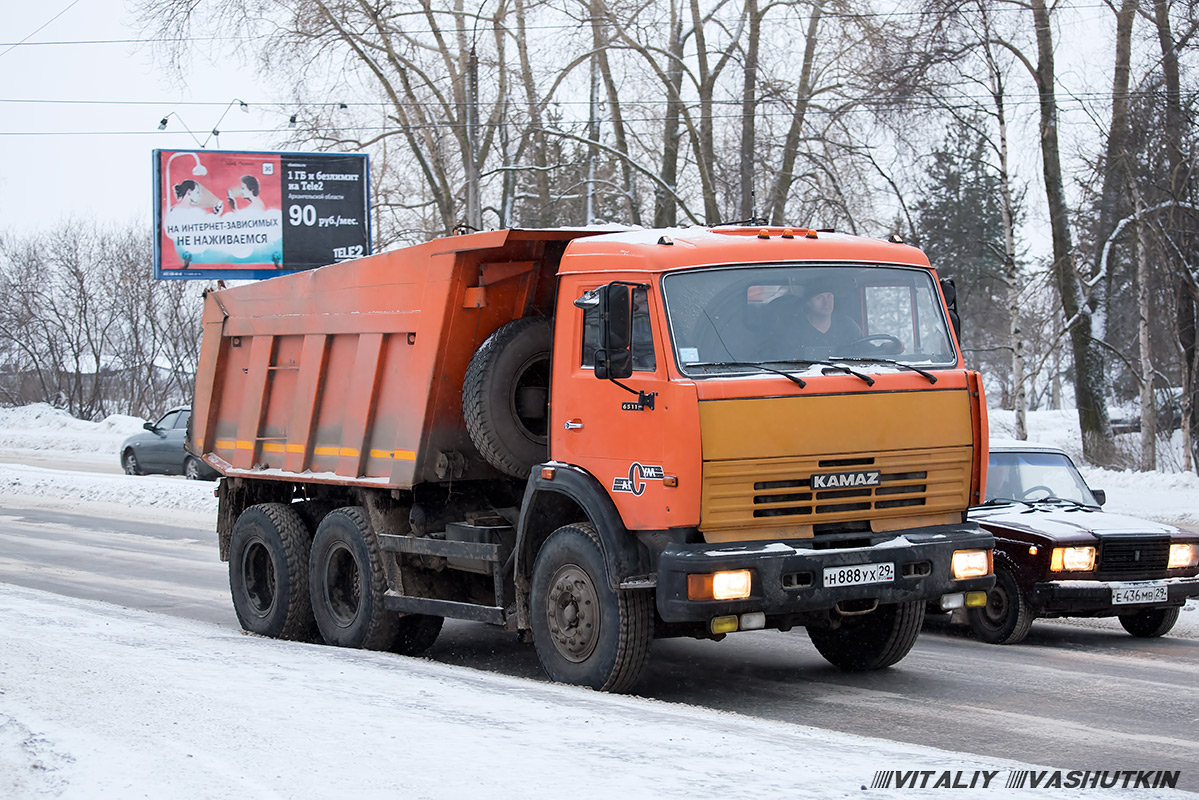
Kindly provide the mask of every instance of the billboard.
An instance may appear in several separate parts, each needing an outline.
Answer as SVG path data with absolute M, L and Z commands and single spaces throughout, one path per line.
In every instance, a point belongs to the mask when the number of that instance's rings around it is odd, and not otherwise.
M 313 268 L 370 254 L 369 175 L 367 155 L 355 154 L 154 150 L 153 156 L 154 178 L 154 271 L 157 279 L 250 279 Z

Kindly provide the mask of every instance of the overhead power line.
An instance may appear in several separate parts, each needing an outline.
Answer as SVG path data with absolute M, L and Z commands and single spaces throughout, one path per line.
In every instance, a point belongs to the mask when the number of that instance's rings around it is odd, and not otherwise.
M 48 25 L 53 19 L 19 42 L 0 42 L 0 47 L 11 49 L 17 47 L 45 47 L 84 46 L 126 44 L 171 44 L 221 41 L 232 42 L 249 42 L 276 38 L 272 35 L 232 36 L 146 37 L 142 38 L 55 40 L 31 42 L 26 40 Z M 825 9 L 821 14 L 822 18 L 846 20 L 889 19 L 904 17 L 916 17 L 926 15 L 924 11 L 839 12 Z M 590 28 L 590 20 L 583 19 L 567 24 L 525 25 L 524 30 L 581 30 Z M 1111 9 L 1108 4 L 1101 2 L 1094 3 L 1062 4 L 1055 5 L 1055 11 L 1062 10 L 1080 11 L 1096 9 Z M 451 28 L 427 29 L 404 27 L 401 31 L 406 35 L 416 35 L 448 32 Z M 994 10 L 1022 12 L 1028 10 L 1018 4 L 998 5 Z M 478 25 L 481 29 L 513 29 L 513 25 L 494 23 Z M 74 0 L 59 16 L 80 1 Z M 475 17 L 470 12 L 460 12 L 467 17 Z M 455 12 L 445 11 L 440 13 L 451 15 Z

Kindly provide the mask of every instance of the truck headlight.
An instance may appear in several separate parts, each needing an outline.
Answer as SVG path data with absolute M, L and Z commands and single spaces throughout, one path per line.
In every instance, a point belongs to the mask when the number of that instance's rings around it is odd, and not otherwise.
M 751 574 L 749 570 L 735 570 L 703 574 L 691 574 L 687 576 L 688 600 L 736 600 L 749 598 L 751 591 Z
M 1168 564 L 1168 569 L 1195 567 L 1199 562 L 1199 546 L 1192 544 L 1172 544 L 1170 548 Z
M 1054 572 L 1071 571 L 1092 571 L 1095 565 L 1096 553 L 1096 548 L 1092 546 L 1076 547 L 1054 548 L 1051 555 L 1050 569 Z
M 962 550 L 954 551 L 951 562 L 953 579 L 961 579 L 981 577 L 991 574 L 991 563 L 992 550 Z

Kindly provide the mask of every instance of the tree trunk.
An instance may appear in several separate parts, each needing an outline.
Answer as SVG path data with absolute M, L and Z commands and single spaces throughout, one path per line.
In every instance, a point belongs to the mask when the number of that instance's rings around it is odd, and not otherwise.
M 824 0 L 817 0 L 812 5 L 812 10 L 804 40 L 804 53 L 798 88 L 790 126 L 784 142 L 781 165 L 769 202 L 771 225 L 780 226 L 786 223 L 786 207 L 794 179 L 794 173 L 804 121 L 812 96 L 812 71 L 816 48 L 818 43 L 817 36 Z
M 1081 432 L 1084 458 L 1091 463 L 1105 466 L 1113 464 L 1113 443 L 1104 390 L 1105 368 L 1100 346 L 1092 337 L 1092 316 L 1084 301 L 1082 286 L 1075 269 L 1073 244 L 1065 195 L 1059 146 L 1052 30 L 1050 16 L 1044 0 L 1029 0 L 1034 16 L 1038 55 L 1036 70 L 1040 111 L 1040 134 L 1043 170 L 1053 243 L 1053 272 L 1058 288 L 1065 316 L 1068 321 L 1072 348 L 1075 397 Z
M 1129 79 L 1133 22 L 1137 11 L 1138 0 L 1123 0 L 1117 15 L 1111 120 L 1103 165 L 1103 179 L 1099 205 L 1099 216 L 1096 240 L 1100 249 L 1112 234 L 1119 218 L 1119 201 L 1129 184 L 1129 173 L 1127 147 L 1129 132 Z M 1093 288 L 1087 303 L 1095 318 L 1094 336 L 1102 340 L 1107 341 L 1108 310 L 1113 271 L 1110 265 L 1101 279 Z
M 1008 155 L 1008 143 L 1003 81 L 988 51 L 988 59 L 992 67 L 992 76 L 998 128 L 1000 190 L 1001 194 L 1001 215 L 1004 231 L 1004 275 L 1007 288 L 1009 319 L 1009 343 L 1011 354 L 1012 386 L 1012 404 L 1015 414 L 1015 438 L 1027 441 L 1027 393 L 1025 383 L 1025 343 L 1021 326 L 1021 291 L 1023 283 L 1016 257 L 1015 223 Z
M 742 220 L 752 220 L 756 213 L 753 181 L 755 172 L 754 165 L 755 145 L 756 95 L 758 68 L 758 53 L 761 19 L 756 0 L 746 0 L 745 11 L 749 24 L 745 58 L 742 101 L 742 121 L 740 151 L 739 178 L 740 201 L 738 218 Z
M 553 206 L 548 163 L 548 150 L 542 115 L 542 106 L 538 93 L 528 49 L 526 12 L 524 0 L 515 0 L 515 12 L 517 23 L 517 44 L 521 83 L 523 88 L 529 121 L 529 135 L 531 139 L 532 159 L 535 168 L 530 176 L 533 189 L 535 208 L 534 214 L 522 220 L 523 224 L 533 227 L 544 227 L 551 223 Z
M 1150 347 L 1150 270 L 1148 260 L 1148 240 L 1145 222 L 1140 218 L 1144 205 L 1138 193 L 1135 198 L 1137 218 L 1135 222 L 1136 234 L 1137 295 L 1139 312 L 1138 327 L 1139 354 L 1141 362 L 1141 385 L 1140 389 L 1141 417 L 1141 446 L 1140 469 L 1144 471 L 1156 470 L 1156 427 L 1157 419 L 1153 388 L 1154 374 L 1152 353 Z
M 669 83 L 666 101 L 666 110 L 663 128 L 663 156 L 660 175 L 663 184 L 673 191 L 677 189 L 679 156 L 681 139 L 680 100 L 683 76 L 682 57 L 683 46 L 682 35 L 682 21 L 672 3 L 672 16 L 669 49 L 670 55 L 666 70 Z M 678 224 L 678 204 L 673 194 L 658 187 L 655 191 L 654 227 L 669 227 Z
M 1170 25 L 1168 0 L 1154 0 L 1154 19 L 1162 57 L 1162 70 L 1166 93 L 1166 118 L 1167 160 L 1169 165 L 1171 198 L 1176 202 L 1186 199 L 1188 161 L 1182 137 L 1187 126 L 1181 103 L 1178 49 Z M 1182 355 L 1184 468 L 1199 471 L 1199 462 L 1195 448 L 1199 438 L 1199 383 L 1196 372 L 1199 361 L 1199 351 L 1196 347 L 1196 311 L 1199 301 L 1193 287 L 1194 277 L 1176 272 L 1176 328 Z M 1179 230 L 1183 222 L 1194 218 L 1191 212 L 1173 209 L 1167 213 L 1166 225 L 1168 230 Z M 1185 263 L 1176 263 L 1173 268 L 1180 271 L 1189 269 Z

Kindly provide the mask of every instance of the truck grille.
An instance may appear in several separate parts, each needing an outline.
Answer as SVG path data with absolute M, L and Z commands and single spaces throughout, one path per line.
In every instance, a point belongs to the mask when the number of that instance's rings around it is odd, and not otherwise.
M 700 530 L 769 528 L 784 525 L 866 522 L 873 519 L 934 514 L 960 510 L 966 506 L 971 474 L 971 447 L 962 447 L 880 453 L 867 456 L 849 454 L 808 457 L 705 462 Z M 813 489 L 813 475 L 845 474 L 869 476 L 870 484 Z
M 1170 544 L 1169 537 L 1140 537 L 1124 539 L 1115 539 L 1107 537 L 1100 541 L 1097 572 L 1100 579 L 1127 579 L 1163 577 L 1168 564 Z

